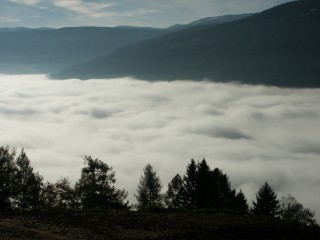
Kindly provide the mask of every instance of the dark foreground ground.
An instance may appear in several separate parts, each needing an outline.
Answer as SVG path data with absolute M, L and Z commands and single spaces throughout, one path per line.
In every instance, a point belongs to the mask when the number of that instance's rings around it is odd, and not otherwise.
M 56 212 L 0 213 L 0 240 L 13 239 L 49 239 L 88 239 L 92 240 L 99 239 L 202 239 L 312 239 L 320 239 L 320 228 L 305 227 L 294 224 L 284 223 L 278 220 L 265 220 L 257 218 L 206 212 L 153 213 L 127 212 Z

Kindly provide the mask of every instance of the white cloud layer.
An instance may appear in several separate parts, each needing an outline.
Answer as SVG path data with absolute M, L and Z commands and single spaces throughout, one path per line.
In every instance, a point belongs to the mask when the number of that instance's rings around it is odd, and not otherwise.
M 176 173 L 184 174 L 186 166 L 192 158 L 199 160 L 206 159 L 212 168 L 219 167 L 228 175 L 234 188 L 242 188 L 249 199 L 253 199 L 258 188 L 267 180 L 279 195 L 291 193 L 306 206 L 320 213 L 320 175 L 320 128 L 320 89 L 284 89 L 271 87 L 184 81 L 166 82 L 146 82 L 128 78 L 118 79 L 82 81 L 78 80 L 57 81 L 49 80 L 43 75 L 0 76 L 0 144 L 14 146 L 18 148 L 24 147 L 34 166 L 47 180 L 54 181 L 61 176 L 68 176 L 75 182 L 80 176 L 80 169 L 84 165 L 80 155 L 87 154 L 100 159 L 113 166 L 116 173 L 118 187 L 128 190 L 132 201 L 143 168 L 148 162 L 154 166 L 165 186 Z

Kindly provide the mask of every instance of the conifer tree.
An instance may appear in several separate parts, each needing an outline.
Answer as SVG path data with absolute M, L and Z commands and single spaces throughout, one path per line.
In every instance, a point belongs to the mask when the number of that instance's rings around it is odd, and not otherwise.
M 233 204 L 232 206 L 233 210 L 237 211 L 238 212 L 247 213 L 249 209 L 249 206 L 246 198 L 244 194 L 240 188 L 240 190 L 236 195 L 235 193 Z
M 162 207 L 162 201 L 163 197 L 161 193 L 162 186 L 161 183 L 160 179 L 157 175 L 153 168 L 150 164 L 147 164 L 143 171 L 145 173 L 141 176 L 137 190 L 138 194 L 136 195 L 135 196 L 138 202 L 137 207 L 140 210 L 150 210 L 150 209 Z
M 165 196 L 165 202 L 168 208 L 173 209 L 178 209 L 182 208 L 181 200 L 180 197 L 179 193 L 180 193 L 183 183 L 183 181 L 180 175 L 178 173 L 171 181 L 168 185 L 168 189 Z
M 191 161 L 188 165 L 186 171 L 186 173 L 183 178 L 183 185 L 179 194 L 179 196 L 182 200 L 182 204 L 183 208 L 190 209 L 195 209 L 197 206 L 197 198 L 196 200 L 197 195 L 196 191 L 197 187 L 197 178 L 198 180 L 197 166 L 194 160 L 192 158 Z
M 214 191 L 218 191 L 215 195 L 214 202 L 214 207 L 217 208 L 224 208 L 229 207 L 230 199 L 232 195 L 231 185 L 228 176 L 222 172 L 219 168 L 215 168 L 213 171 L 213 178 L 212 182 L 217 186 L 214 186 Z
M 232 208 L 235 203 L 236 199 L 236 194 L 234 190 L 231 190 L 230 183 L 228 176 L 221 171 L 220 169 L 216 168 L 214 170 L 210 170 L 210 168 L 204 158 L 200 163 L 196 164 L 193 158 L 190 163 L 187 167 L 186 173 L 183 178 L 183 184 L 181 190 L 179 191 L 178 198 L 181 202 L 182 208 L 190 209 L 199 208 L 197 209 L 210 208 L 220 209 L 225 208 Z
M 253 204 L 252 213 L 256 215 L 263 215 L 269 217 L 275 217 L 279 212 L 279 201 L 277 200 L 277 196 L 273 190 L 266 181 L 265 184 L 261 187 L 256 195 L 256 202 L 253 201 Z
M 15 203 L 17 207 L 23 210 L 39 208 L 40 204 L 40 196 L 42 185 L 42 177 L 38 173 L 34 173 L 33 169 L 30 164 L 30 160 L 24 151 L 24 149 L 22 149 L 16 161 L 17 168 L 16 179 L 16 190 Z
M 211 189 L 213 182 L 212 184 L 211 177 L 212 173 L 205 159 L 203 159 L 201 163 L 198 164 L 197 175 L 196 196 L 197 209 L 198 208 L 209 208 L 213 207 L 212 201 L 213 195 Z

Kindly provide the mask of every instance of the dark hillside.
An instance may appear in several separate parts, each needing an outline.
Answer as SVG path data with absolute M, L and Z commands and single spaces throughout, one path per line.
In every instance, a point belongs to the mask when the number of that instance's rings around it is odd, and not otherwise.
M 75 77 L 85 79 L 96 77 L 111 77 L 132 76 L 143 79 L 156 80 L 190 79 L 199 80 L 206 78 L 221 81 L 240 81 L 245 83 L 295 87 L 320 87 L 320 0 L 302 0 L 281 5 L 263 12 L 241 20 L 213 26 L 205 26 L 188 29 L 170 34 L 134 45 L 117 50 L 105 56 L 66 70 L 58 74 L 53 75 L 54 77 L 65 78 Z
M 166 30 L 172 31 L 173 29 L 174 31 L 181 30 L 193 27 L 205 26 L 222 24 L 225 23 L 239 20 L 253 15 L 253 14 L 248 13 L 250 14 L 244 14 L 230 15 L 226 15 L 214 17 L 209 17 L 197 20 L 192 22 L 188 24 L 177 24 L 170 27 Z
M 281 239 L 320 239 L 320 231 L 319 227 L 305 227 L 290 223 L 285 223 L 278 220 L 265 219 L 254 217 L 246 217 L 237 215 L 208 212 L 183 212 L 169 213 L 131 212 L 36 212 L 14 213 L 2 213 L 0 215 L 0 239 L 4 240 L 33 239 L 44 239 L 48 240 L 55 239 L 94 239 L 96 240 L 103 239 L 188 239 L 192 240 L 199 239 Z

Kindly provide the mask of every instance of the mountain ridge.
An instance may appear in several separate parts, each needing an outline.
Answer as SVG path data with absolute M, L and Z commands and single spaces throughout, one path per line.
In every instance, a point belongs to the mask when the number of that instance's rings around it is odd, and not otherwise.
M 77 27 L 49 28 L 27 28 L 23 27 L 11 28 L 0 28 L 0 72 L 5 74 L 46 73 L 55 72 L 81 63 L 98 56 L 102 56 L 122 47 L 134 44 L 149 39 L 156 38 L 170 32 L 178 31 L 180 29 L 162 29 L 146 27 L 125 26 L 111 27 L 100 27 L 89 26 L 85 27 Z M 216 17 L 220 22 L 224 21 L 225 16 Z M 242 18 L 241 14 L 232 18 Z
M 283 4 L 240 20 L 212 26 L 201 26 L 172 33 L 116 50 L 107 55 L 51 76 L 61 78 L 75 78 L 86 79 L 130 76 L 148 80 L 165 80 L 184 79 L 201 80 L 206 79 L 218 81 L 238 81 L 251 84 L 261 84 L 290 87 L 320 87 L 320 82 L 318 78 L 320 74 L 320 1 L 312 0 L 304 0 Z
M 160 31 L 141 29 L 121 29 L 101 27 L 66 27 L 58 29 L 43 28 L 39 29 L 18 28 L 8 29 L 0 29 L 0 72 L 5 73 L 48 73 L 54 71 L 58 71 L 69 66 L 77 64 L 86 60 L 97 56 L 106 54 L 120 47 L 142 41 L 149 38 L 157 37 L 164 33 Z

